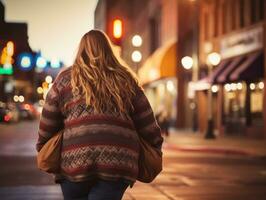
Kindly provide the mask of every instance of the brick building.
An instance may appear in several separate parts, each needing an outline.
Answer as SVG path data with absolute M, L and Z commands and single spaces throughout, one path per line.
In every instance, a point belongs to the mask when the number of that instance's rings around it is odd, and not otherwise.
M 30 100 L 33 96 L 34 70 L 26 71 L 21 71 L 18 66 L 17 59 L 18 55 L 23 52 L 27 52 L 33 54 L 34 54 L 29 45 L 28 41 L 27 24 L 25 23 L 9 23 L 5 22 L 5 10 L 4 6 L 0 0 L 0 54 L 2 57 L 4 49 L 6 45 L 10 40 L 14 45 L 14 54 L 12 57 L 12 62 L 13 74 L 5 74 L 0 75 L 0 101 L 13 101 L 13 95 L 15 94 L 24 96 L 26 100 Z M 1 70 L 5 68 L 2 62 L 0 66 Z
M 192 70 L 185 71 L 181 64 L 181 58 L 187 55 L 197 57 L 197 47 L 193 48 L 193 42 L 197 45 L 197 35 L 194 34 L 197 29 L 198 19 L 196 13 L 197 1 L 173 0 L 136 0 L 132 1 L 118 0 L 99 0 L 98 4 L 95 11 L 95 28 L 103 30 L 107 33 L 111 40 L 115 41 L 112 32 L 112 23 L 114 19 L 118 18 L 122 20 L 123 24 L 123 35 L 120 43 L 121 57 L 134 69 L 138 69 L 138 75 L 153 108 L 156 113 L 162 110 L 167 110 L 168 114 L 173 126 L 180 128 L 187 128 L 192 126 L 192 111 L 190 107 L 191 101 L 187 95 L 188 87 L 188 83 L 191 79 L 192 74 Z M 142 59 L 140 63 L 134 63 L 131 58 L 131 55 L 134 50 L 139 50 L 142 54 Z M 143 42 L 140 47 L 133 47 L 131 40 L 135 34 L 141 35 Z
M 265 55 L 266 51 L 265 40 L 265 16 L 266 4 L 264 0 L 200 0 L 200 32 L 199 36 L 200 40 L 199 46 L 200 50 L 199 59 L 201 68 L 200 72 L 206 71 L 206 65 L 207 55 L 212 52 L 218 52 L 222 59 L 219 65 L 214 68 L 211 75 L 199 82 L 199 84 L 205 81 L 218 86 L 219 90 L 213 90 L 213 100 L 212 104 L 215 128 L 219 134 L 244 135 L 255 137 L 266 137 L 266 129 L 265 125 L 266 111 L 265 104 L 266 100 L 264 87 L 266 79 L 265 72 Z M 197 94 L 199 105 L 199 113 L 206 113 L 208 109 L 206 91 L 199 91 Z M 207 119 L 206 115 L 200 115 L 199 122 L 201 131 L 205 133 L 207 126 Z M 203 79 L 205 73 L 200 73 Z

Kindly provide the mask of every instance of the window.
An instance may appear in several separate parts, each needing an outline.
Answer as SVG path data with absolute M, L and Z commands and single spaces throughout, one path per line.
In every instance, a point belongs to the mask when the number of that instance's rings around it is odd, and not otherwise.
M 258 125 L 263 126 L 263 102 L 264 84 L 262 80 L 261 81 L 256 83 L 252 83 L 249 85 L 251 89 L 251 108 L 252 122 L 254 125 Z
M 244 12 L 245 14 L 244 10 L 245 6 L 244 4 L 244 0 L 239 0 L 239 2 L 240 6 L 239 4 L 240 9 L 240 13 L 239 11 L 240 15 L 240 27 L 244 27 L 244 26 L 245 22 L 244 24 L 245 19 Z
M 160 38 L 161 22 L 160 18 L 161 16 L 160 11 L 158 11 L 156 15 L 152 18 L 151 18 L 149 22 L 150 24 L 150 53 L 154 52 L 159 46 L 160 44 Z
M 253 24 L 257 22 L 262 21 L 264 18 L 264 2 L 266 1 L 262 0 L 252 0 L 251 2 L 250 0 L 251 12 L 251 23 Z
M 231 25 L 230 29 L 233 30 L 235 30 L 237 26 L 236 24 L 237 24 L 236 20 L 237 16 L 236 18 L 237 12 L 236 13 L 237 5 L 236 7 L 237 1 L 230 1 L 231 5 L 230 6 Z
M 252 0 L 254 1 L 250 2 L 251 10 L 251 24 L 254 24 L 257 20 L 257 15 L 256 17 L 257 13 L 257 9 L 255 8 L 257 8 L 256 4 L 257 6 L 257 0 Z
M 265 9 L 265 0 L 259 0 L 259 20 L 263 20 L 264 18 L 265 12 L 264 7 Z
M 243 131 L 245 124 L 246 111 L 245 108 L 246 88 L 246 85 L 243 81 L 238 83 L 232 83 L 230 84 L 228 83 L 224 85 L 224 113 L 224 117 L 223 122 L 225 126 L 226 132 L 230 134 L 242 134 L 245 132 Z

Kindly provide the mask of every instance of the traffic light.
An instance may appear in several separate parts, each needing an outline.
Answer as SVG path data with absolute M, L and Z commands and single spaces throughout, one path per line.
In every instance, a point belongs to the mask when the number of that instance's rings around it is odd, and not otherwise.
M 121 44 L 121 42 L 123 34 L 123 23 L 121 19 L 114 19 L 112 22 L 112 33 L 114 45 L 115 44 L 120 46 Z

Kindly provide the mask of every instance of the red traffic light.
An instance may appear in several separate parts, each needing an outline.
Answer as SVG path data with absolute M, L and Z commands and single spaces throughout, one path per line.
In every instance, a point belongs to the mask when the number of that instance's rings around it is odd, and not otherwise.
M 121 39 L 123 32 L 123 25 L 121 20 L 119 19 L 115 19 L 113 22 L 113 37 L 116 39 Z

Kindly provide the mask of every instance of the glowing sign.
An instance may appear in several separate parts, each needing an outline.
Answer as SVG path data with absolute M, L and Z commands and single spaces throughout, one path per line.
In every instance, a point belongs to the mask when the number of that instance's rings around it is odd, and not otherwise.
M 11 41 L 6 42 L 8 43 L 4 47 L 0 53 L 0 74 L 3 75 L 12 75 L 13 73 L 13 68 L 12 64 L 14 63 L 14 59 L 12 57 L 14 53 L 14 43 Z

